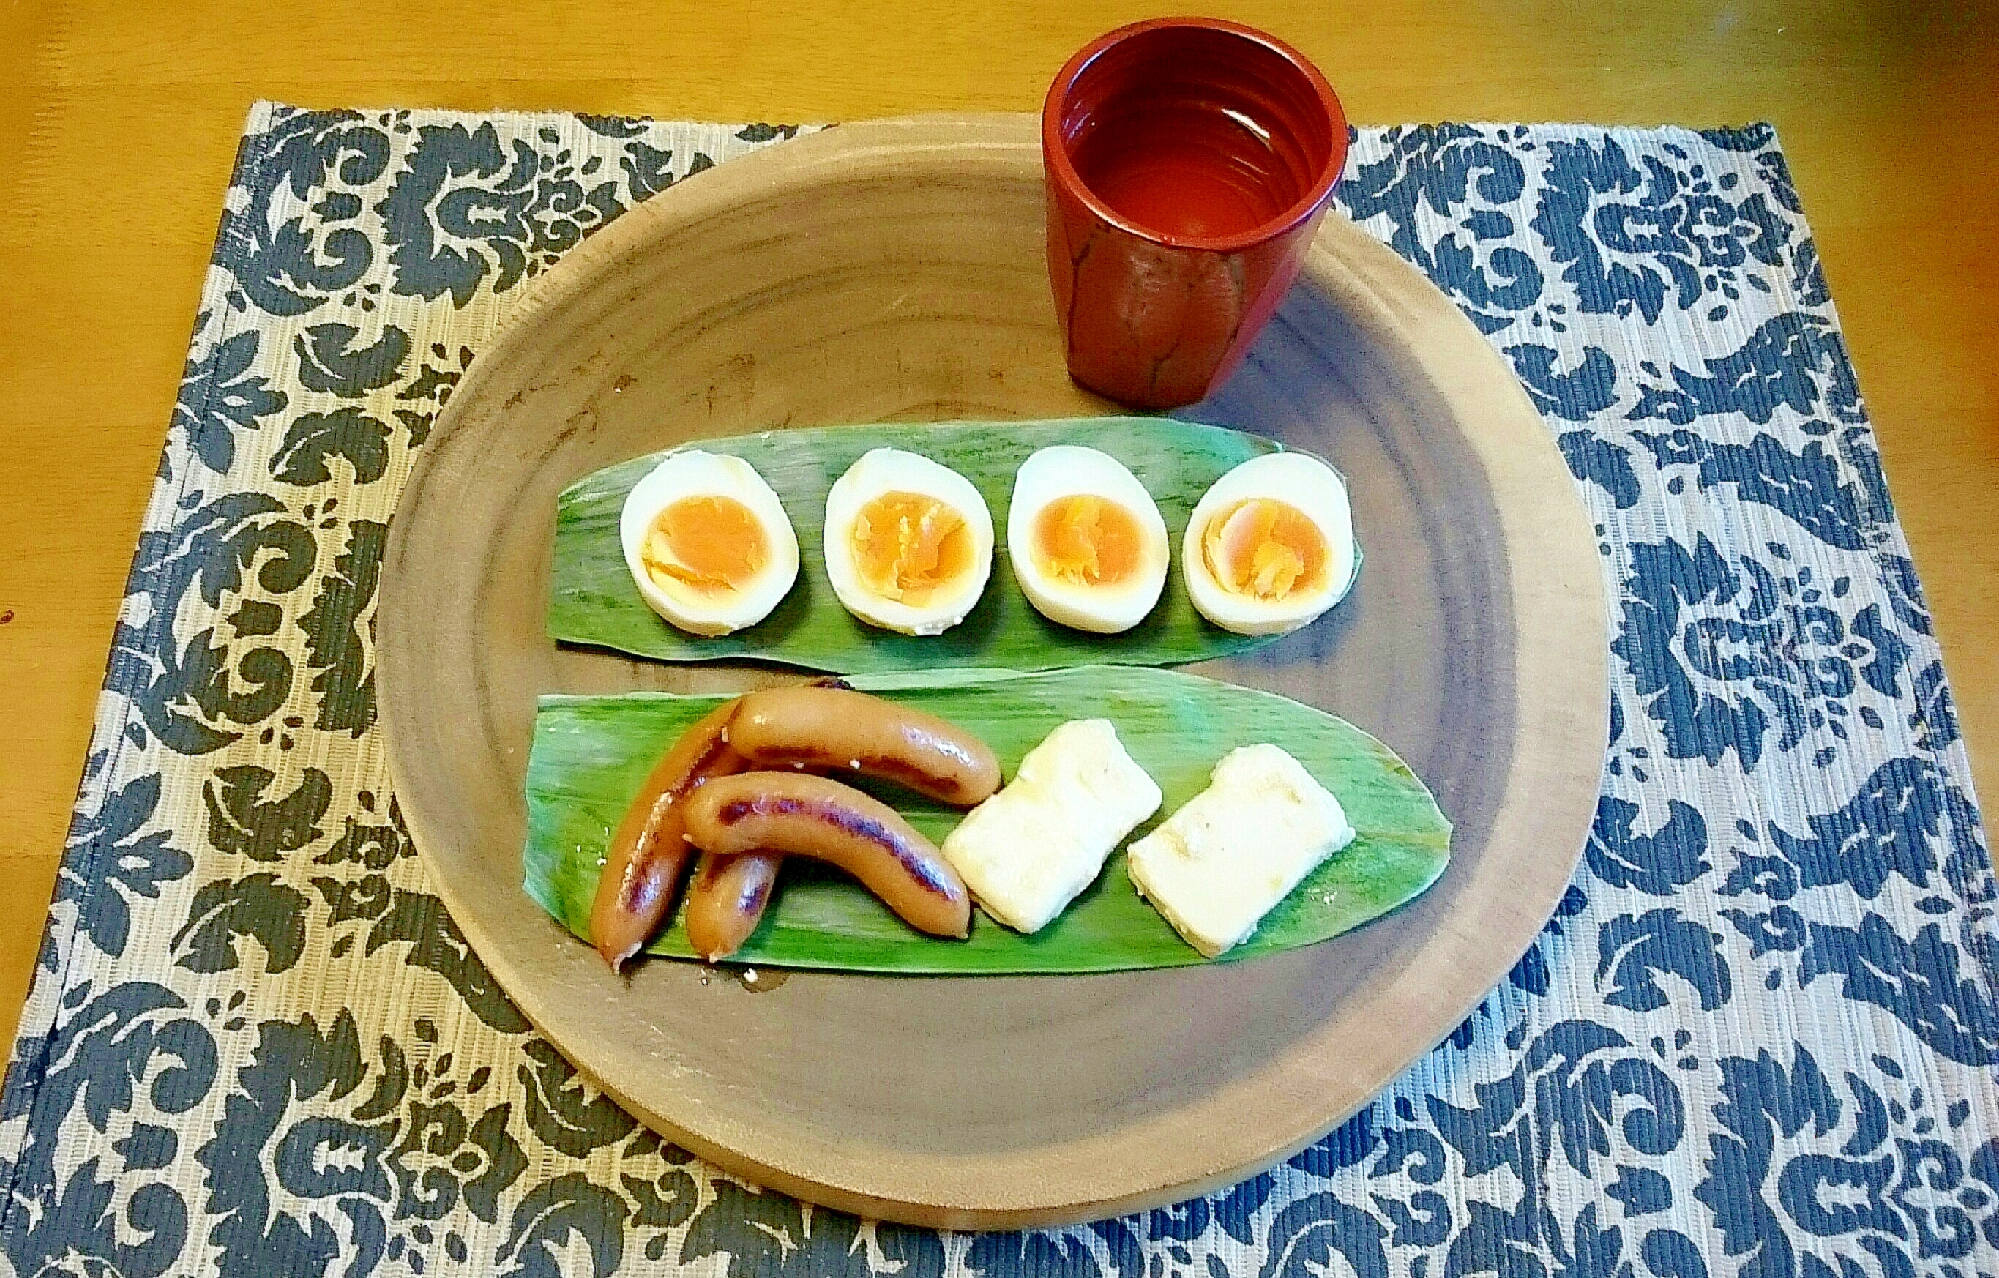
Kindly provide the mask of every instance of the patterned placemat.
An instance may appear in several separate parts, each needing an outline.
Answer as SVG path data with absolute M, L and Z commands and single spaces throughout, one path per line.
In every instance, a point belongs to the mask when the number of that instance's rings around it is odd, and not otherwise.
M 1220 1196 L 1065 1231 L 964 1236 L 868 1224 L 723 1178 L 636 1125 L 527 1029 L 431 893 L 399 819 L 376 734 L 370 623 L 387 518 L 440 405 L 521 285 L 635 202 L 792 131 L 580 116 L 301 111 L 263 105 L 243 138 L 166 451 L 132 570 L 39 969 L 0 1103 L 0 1269 L 31 1276 L 614 1273 L 999 1275 L 1707 1278 L 1893 1278 L 1999 1272 L 1999 948 L 1993 881 L 1939 656 L 1805 221 L 1772 131 L 1443 125 L 1358 131 L 1340 200 L 1347 212 L 1438 281 L 1512 363 L 1544 414 L 1593 511 L 1616 616 L 1608 773 L 1584 867 L 1542 939 L 1459 1031 L 1326 1142 Z

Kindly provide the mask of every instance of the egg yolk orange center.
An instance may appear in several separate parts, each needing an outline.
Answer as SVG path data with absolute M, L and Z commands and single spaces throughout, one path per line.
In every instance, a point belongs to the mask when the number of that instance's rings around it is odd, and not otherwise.
M 1047 575 L 1074 585 L 1091 586 L 1117 584 L 1137 573 L 1141 558 L 1141 535 L 1137 521 L 1128 508 L 1093 494 L 1067 495 L 1044 506 L 1036 515 L 1033 527 L 1032 553 L 1036 562 Z
M 896 491 L 878 495 L 860 508 L 850 533 L 855 564 L 861 578 L 881 597 L 919 606 L 939 589 L 963 575 L 971 566 L 974 539 L 964 518 L 956 509 L 927 495 Z
M 1279 601 L 1322 585 L 1328 556 L 1325 539 L 1316 524 L 1296 507 L 1272 498 L 1253 498 L 1222 512 L 1209 523 L 1203 535 L 1203 553 L 1213 578 L 1227 591 L 1263 601 Z
M 720 595 L 739 590 L 763 568 L 770 556 L 769 542 L 761 521 L 744 504 L 728 496 L 690 496 L 671 503 L 654 518 L 641 555 L 650 573 L 659 584 L 676 583 L 702 595 Z

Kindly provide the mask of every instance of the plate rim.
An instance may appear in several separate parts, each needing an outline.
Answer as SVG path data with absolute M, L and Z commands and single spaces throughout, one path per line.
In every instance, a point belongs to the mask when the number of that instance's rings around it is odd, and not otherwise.
M 1549 863 L 1565 887 L 1581 858 L 1599 792 L 1609 722 L 1607 597 L 1586 507 L 1551 434 L 1509 366 L 1443 292 L 1387 247 L 1335 211 L 1324 222 L 1300 272 L 1333 298 L 1354 326 L 1413 346 L 1412 327 L 1450 356 L 1422 362 L 1433 392 L 1482 428 L 1463 435 L 1485 468 L 1501 530 L 1509 544 L 1536 544 L 1535 573 L 1523 580 L 1520 558 L 1509 556 L 1516 700 L 1515 740 L 1580 742 L 1554 758 L 1513 754 L 1487 846 L 1526 836 L 1545 846 L 1549 827 L 1570 831 Z M 521 993 L 522 974 L 427 850 L 436 832 L 421 805 L 404 800 L 404 819 L 431 881 L 468 943 L 537 1032 L 634 1117 L 731 1174 L 837 1210 L 938 1228 L 1015 1228 L 1073 1223 L 1177 1202 L 1245 1179 L 1294 1155 L 1337 1127 L 1431 1049 L 1483 1000 L 1493 983 L 1467 987 L 1421 1051 L 1362 1063 L 1356 1101 L 1329 1117 L 1319 1108 L 1256 1158 L 1191 1168 L 1149 1188 L 1060 1200 L 978 1199 L 985 1177 L 977 1165 L 929 1168 L 951 1186 L 895 1196 L 741 1152 L 746 1136 L 726 1119 L 699 1131 L 642 1103 L 544 1029 L 545 1000 Z M 474 392 L 532 332 L 534 317 L 596 287 L 624 254 L 728 212 L 739 200 L 822 179 L 852 180 L 858 170 L 930 163 L 944 168 L 992 166 L 1017 179 L 1026 166 L 1040 169 L 1039 135 L 1032 114 L 912 116 L 844 124 L 733 160 L 636 206 L 574 249 L 514 300 L 439 416 L 432 435 L 444 438 L 477 397 Z M 376 658 L 383 748 L 395 793 L 413 793 L 398 738 L 395 645 L 382 643 L 394 624 L 377 634 Z M 1525 952 L 1560 899 L 1559 889 L 1542 909 L 1499 911 L 1500 934 L 1482 936 L 1481 945 L 1505 955 L 1493 984 Z M 376 615 L 382 619 L 406 554 L 408 522 L 391 518 Z M 420 489 L 440 449 L 421 449 L 397 504 Z M 1045 1160 L 1101 1163 L 1101 1151 L 1053 1145 Z M 1581 636 L 1560 652 L 1533 644 L 1529 629 Z M 1574 688 L 1601 687 L 1600 697 L 1575 699 Z M 1536 685 L 1554 695 L 1527 695 Z

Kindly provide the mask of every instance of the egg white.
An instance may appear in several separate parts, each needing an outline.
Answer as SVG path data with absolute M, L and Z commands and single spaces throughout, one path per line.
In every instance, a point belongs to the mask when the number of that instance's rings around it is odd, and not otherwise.
M 1308 624 L 1345 597 L 1355 580 L 1358 554 L 1353 532 L 1350 501 L 1343 477 L 1327 463 L 1301 452 L 1278 452 L 1245 461 L 1227 472 L 1204 494 L 1189 521 L 1182 541 L 1182 569 L 1191 600 L 1200 614 L 1221 628 L 1245 635 L 1283 634 Z M 1321 587 L 1270 602 L 1235 593 L 1221 584 L 1209 570 L 1201 542 L 1212 519 L 1242 502 L 1257 498 L 1277 499 L 1297 509 L 1316 526 L 1327 547 L 1327 571 Z
M 1033 607 L 1058 624 L 1095 633 L 1118 633 L 1137 625 L 1158 603 L 1169 565 L 1169 540 L 1163 518 L 1149 491 L 1123 463 L 1100 450 L 1074 445 L 1054 445 L 1035 452 L 1018 469 L 1008 516 L 1008 551 L 1014 577 Z M 1118 583 L 1091 584 L 1064 580 L 1045 571 L 1033 555 L 1035 521 L 1044 508 L 1066 496 L 1093 495 L 1124 508 L 1138 523 L 1141 543 L 1139 568 L 1129 577 Z
M 863 455 L 834 483 L 827 496 L 823 549 L 829 580 L 842 605 L 864 622 L 885 629 L 915 636 L 935 636 L 961 623 L 980 599 L 989 579 L 995 536 L 990 512 L 981 493 L 964 476 L 925 456 L 891 448 L 877 448 Z M 905 492 L 929 497 L 959 512 L 973 540 L 970 567 L 955 580 L 944 584 L 919 606 L 886 597 L 875 591 L 862 576 L 854 560 L 851 532 L 860 510 L 876 497 L 893 492 Z
M 738 457 L 690 449 L 672 452 L 634 485 L 623 506 L 619 528 L 626 564 L 643 599 L 657 614 L 679 629 L 703 636 L 722 635 L 751 626 L 768 616 L 794 585 L 800 568 L 797 536 L 776 493 L 749 463 Z M 669 580 L 665 585 L 655 580 L 643 562 L 642 549 L 655 517 L 679 500 L 701 496 L 726 497 L 741 503 L 762 527 L 770 553 L 764 567 L 738 589 L 725 593 L 705 594 Z

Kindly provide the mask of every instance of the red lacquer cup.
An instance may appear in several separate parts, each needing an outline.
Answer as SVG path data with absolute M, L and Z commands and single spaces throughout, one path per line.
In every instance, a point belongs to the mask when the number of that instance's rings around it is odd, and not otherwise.
M 1169 17 L 1112 30 L 1078 52 L 1055 78 L 1043 107 L 1042 136 L 1048 195 L 1048 264 L 1071 376 L 1085 387 L 1131 406 L 1163 410 L 1201 400 L 1233 371 L 1295 277 L 1343 167 L 1349 143 L 1344 112 L 1327 79 L 1293 48 L 1252 28 L 1219 20 Z

